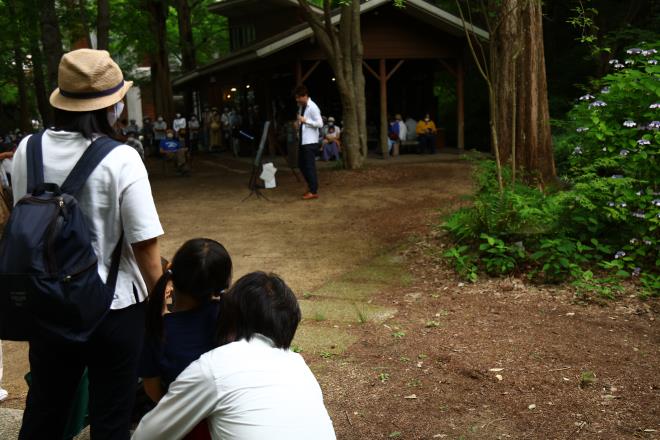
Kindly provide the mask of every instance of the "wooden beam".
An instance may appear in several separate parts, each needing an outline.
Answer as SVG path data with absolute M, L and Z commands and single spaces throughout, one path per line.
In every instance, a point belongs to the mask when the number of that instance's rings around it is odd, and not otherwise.
M 455 77 L 459 76 L 457 71 L 453 66 L 443 59 L 439 59 L 439 60 L 450 74 Z
M 314 71 L 319 65 L 321 61 L 319 60 L 317 60 L 307 71 L 302 77 L 301 82 L 303 82 L 307 80 L 308 78 Z
M 457 147 L 462 151 L 465 147 L 465 143 L 464 102 L 464 77 L 465 75 L 463 58 L 458 58 L 456 65 L 456 78 L 457 114 Z
M 387 105 L 387 78 L 386 59 L 379 59 L 379 70 L 380 92 L 380 117 L 381 121 L 380 128 L 380 140 L 383 157 L 385 159 L 389 159 L 388 132 Z
M 405 60 L 401 59 L 396 65 L 387 75 L 386 80 L 389 80 L 392 76 L 401 66 L 404 62 Z
M 376 78 L 374 79 L 380 80 L 380 76 L 379 75 L 367 62 L 363 60 L 363 64 L 366 69 Z

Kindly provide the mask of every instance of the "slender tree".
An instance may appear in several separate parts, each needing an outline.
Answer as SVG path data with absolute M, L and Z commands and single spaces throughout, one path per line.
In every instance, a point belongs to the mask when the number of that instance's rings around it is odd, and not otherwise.
M 191 20 L 191 9 L 188 0 L 176 0 L 176 5 L 178 24 L 179 36 L 179 40 L 181 51 L 182 66 L 184 73 L 193 70 L 197 67 L 195 43 L 193 36 Z M 190 87 L 186 87 L 184 94 L 184 105 L 187 113 L 191 113 L 193 109 L 192 91 Z
M 57 13 L 55 5 L 55 0 L 43 0 L 40 4 L 39 13 L 40 11 L 40 18 L 41 38 L 46 61 L 48 85 L 51 90 L 57 87 L 57 82 L 59 63 L 63 53 L 62 44 L 62 40 Z
M 167 46 L 167 20 L 169 8 L 167 0 L 143 0 L 150 17 L 150 26 L 156 45 L 155 53 L 151 57 L 151 74 L 154 91 L 154 101 L 157 113 L 170 120 L 174 117 L 174 109 L 169 60 L 169 54 Z
M 9 30 L 12 36 L 15 80 L 18 92 L 19 126 L 24 132 L 30 129 L 30 107 L 28 102 L 27 85 L 24 68 L 26 59 L 23 49 L 21 38 L 21 34 L 22 24 L 16 6 L 16 0 L 6 0 L 5 2 L 10 19 L 12 19 L 12 26 Z
M 346 152 L 346 167 L 350 169 L 361 168 L 367 155 L 365 79 L 363 72 L 363 49 L 360 18 L 360 2 L 356 0 L 342 2 L 339 7 L 339 16 L 337 24 L 333 23 L 332 0 L 323 0 L 323 16 L 321 17 L 312 9 L 307 0 L 298 0 L 301 9 L 306 20 L 310 25 L 319 44 L 335 74 L 336 81 L 342 104 L 343 132 L 342 137 Z
M 97 49 L 108 50 L 109 48 L 110 13 L 110 9 L 109 0 L 97 0 L 97 21 L 96 25 L 97 29 Z

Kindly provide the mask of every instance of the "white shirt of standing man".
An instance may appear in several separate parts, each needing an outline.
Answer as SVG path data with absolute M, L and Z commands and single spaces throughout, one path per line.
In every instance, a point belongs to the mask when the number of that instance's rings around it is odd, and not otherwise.
M 276 348 L 272 340 L 256 333 L 249 342 L 243 339 L 217 348 L 203 355 L 179 375 L 157 407 L 143 418 L 133 436 L 132 440 L 173 439 L 182 438 L 203 420 L 207 419 L 211 436 L 215 440 L 336 440 L 331 420 L 324 405 L 322 392 L 318 383 L 302 357 L 289 349 Z
M 311 98 L 308 98 L 305 110 L 301 120 L 302 122 L 302 134 L 301 145 L 318 144 L 320 130 L 324 125 L 319 107 L 313 102 Z M 299 107 L 298 114 L 300 114 L 303 108 Z

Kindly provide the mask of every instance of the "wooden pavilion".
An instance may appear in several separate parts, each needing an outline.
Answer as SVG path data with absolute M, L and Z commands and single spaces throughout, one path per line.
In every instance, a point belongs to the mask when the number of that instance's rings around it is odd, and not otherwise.
M 231 53 L 174 80 L 173 85 L 178 92 L 186 90 L 193 92 L 198 112 L 205 106 L 223 108 L 231 105 L 246 115 L 247 108 L 258 109 L 261 118 L 274 121 L 274 125 L 294 118 L 295 110 L 291 92 L 296 84 L 305 83 L 324 114 L 341 120 L 341 107 L 332 72 L 315 40 L 312 30 L 303 19 L 297 0 L 221 0 L 209 7 L 212 12 L 228 17 Z M 437 120 L 437 98 L 433 93 L 438 72 L 448 72 L 454 78 L 456 107 L 455 145 L 461 149 L 465 147 L 464 96 L 465 65 L 470 58 L 463 24 L 460 18 L 423 0 L 406 0 L 404 8 L 396 8 L 391 0 L 366 0 L 361 5 L 367 108 L 379 108 L 378 112 L 368 112 L 369 141 L 377 143 L 380 138 L 377 127 L 386 127 L 380 120 L 389 114 L 399 113 L 418 119 L 428 112 Z M 468 30 L 475 38 L 488 39 L 488 32 L 467 23 Z

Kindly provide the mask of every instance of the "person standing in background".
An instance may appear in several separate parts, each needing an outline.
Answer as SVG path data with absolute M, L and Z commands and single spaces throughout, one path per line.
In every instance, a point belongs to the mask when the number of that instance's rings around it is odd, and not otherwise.
M 167 130 L 167 124 L 162 116 L 159 116 L 153 126 L 154 132 L 154 141 L 156 148 L 157 152 L 160 147 L 160 142 L 166 138 Z
M 323 127 L 323 122 L 320 109 L 310 98 L 307 88 L 303 85 L 299 85 L 294 92 L 295 99 L 299 107 L 298 111 L 297 124 L 299 135 L 299 167 L 308 185 L 308 189 L 303 196 L 304 200 L 318 199 L 318 180 L 316 166 L 316 156 L 319 146 L 320 129 Z
M 187 128 L 187 123 L 185 118 L 179 113 L 177 113 L 174 120 L 173 121 L 172 127 L 174 131 L 174 133 L 178 136 L 181 130 Z
M 145 145 L 149 151 L 147 152 L 150 154 L 154 154 L 154 138 L 153 125 L 151 120 L 148 116 L 143 119 L 143 126 L 141 132 L 143 139 L 143 145 Z
M 196 115 L 193 114 L 190 119 L 188 124 L 189 132 L 190 148 L 192 154 L 196 153 L 198 149 L 199 139 L 200 123 Z
M 201 116 L 202 136 L 202 148 L 210 152 L 210 135 L 211 125 L 213 114 L 209 107 L 205 107 L 203 112 Z

